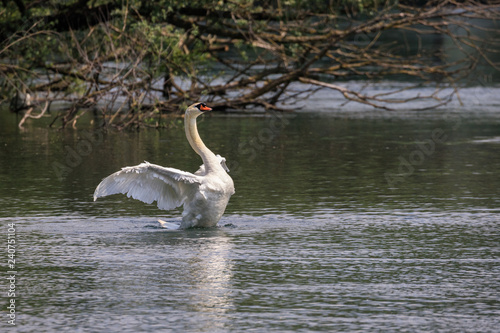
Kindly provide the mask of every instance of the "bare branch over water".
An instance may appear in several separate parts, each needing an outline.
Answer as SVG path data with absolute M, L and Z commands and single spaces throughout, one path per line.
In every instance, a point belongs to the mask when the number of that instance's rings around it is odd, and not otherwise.
M 39 2 L 18 2 L 0 6 L 3 18 L 0 25 L 4 40 L 0 47 L 0 101 L 10 102 L 12 111 L 24 113 L 20 126 L 29 118 L 37 118 L 51 114 L 53 126 L 74 126 L 82 115 L 91 110 L 101 121 L 102 126 L 112 126 L 120 129 L 141 126 L 161 126 L 161 114 L 175 112 L 193 101 L 202 100 L 221 110 L 250 110 L 257 106 L 263 109 L 286 110 L 288 105 L 307 98 L 319 89 L 329 89 L 340 93 L 348 100 L 389 111 L 402 104 L 410 106 L 414 100 L 428 100 L 427 108 L 440 106 L 459 96 L 459 88 L 472 78 L 471 74 L 482 70 L 499 73 L 500 36 L 499 32 L 500 4 L 496 1 L 426 1 L 419 5 L 412 1 L 386 1 L 382 3 L 370 1 L 292 1 L 286 6 L 275 2 L 244 0 L 229 2 L 200 1 L 188 4 L 172 1 L 133 3 L 109 0 L 96 5 L 91 1 L 61 2 L 56 5 Z M 370 95 L 361 90 L 354 90 L 344 83 L 350 80 L 364 80 L 373 84 L 381 80 L 399 80 L 413 83 L 393 90 Z M 435 91 L 423 97 L 418 87 L 434 85 Z M 52 112 L 58 106 L 62 111 Z

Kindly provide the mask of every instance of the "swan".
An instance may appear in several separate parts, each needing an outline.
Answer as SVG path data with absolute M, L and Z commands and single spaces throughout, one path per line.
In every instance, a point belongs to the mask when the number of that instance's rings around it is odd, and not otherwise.
M 159 209 L 169 210 L 183 205 L 182 221 L 179 225 L 158 220 L 162 227 L 170 229 L 183 229 L 195 227 L 212 227 L 216 226 L 224 212 L 230 198 L 235 193 L 233 180 L 228 174 L 228 170 L 223 157 L 216 155 L 205 146 L 198 133 L 196 120 L 198 116 L 212 109 L 205 104 L 198 102 L 190 106 L 186 109 L 184 121 L 186 137 L 193 150 L 201 157 L 203 163 L 197 172 L 191 173 L 168 167 L 164 167 L 146 162 L 130 167 L 125 167 L 102 180 L 94 192 L 94 202 L 97 198 L 120 193 L 149 204 L 156 200 Z

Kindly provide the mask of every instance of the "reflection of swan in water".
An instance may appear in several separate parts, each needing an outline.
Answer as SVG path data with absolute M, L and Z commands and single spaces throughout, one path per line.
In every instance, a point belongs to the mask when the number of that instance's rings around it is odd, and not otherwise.
M 180 278 L 176 283 L 184 283 L 192 288 L 193 293 L 190 293 L 189 301 L 193 307 L 198 313 L 196 321 L 200 324 L 209 322 L 211 329 L 218 328 L 223 329 L 226 323 L 220 321 L 221 317 L 234 308 L 234 300 L 231 294 L 233 273 L 233 263 L 230 257 L 233 250 L 233 244 L 222 230 L 214 230 L 206 231 L 204 230 L 200 232 L 200 237 L 197 241 L 197 246 L 190 245 L 189 250 L 191 253 L 186 255 L 189 266 L 187 274 Z
M 159 232 L 155 231 L 143 232 L 132 232 L 120 235 L 113 234 L 105 238 L 111 247 L 96 257 L 109 272 L 104 278 L 113 288 L 113 295 L 123 295 L 118 297 L 134 315 L 132 321 L 139 320 L 148 328 L 158 318 L 163 324 L 153 331 L 196 332 L 225 332 L 235 324 L 233 315 L 237 309 L 236 297 L 240 297 L 234 283 L 235 265 L 239 256 L 238 252 L 235 253 L 234 232 L 225 228 L 211 228 L 209 229 L 192 229 L 182 232 Z M 127 251 L 128 255 L 123 255 L 121 249 Z M 165 329 L 168 325 L 172 329 Z
M 185 115 L 185 128 L 186 136 L 191 146 L 202 159 L 203 164 L 198 171 L 194 174 L 176 169 L 151 164 L 147 162 L 134 166 L 125 168 L 107 177 L 99 184 L 94 193 L 94 201 L 99 197 L 120 193 L 147 203 L 157 202 L 158 208 L 168 210 L 183 205 L 184 209 L 182 222 L 180 228 L 198 227 L 212 227 L 216 225 L 224 212 L 230 197 L 234 192 L 234 185 L 225 163 L 225 159 L 209 150 L 202 141 L 197 131 L 196 118 L 204 112 L 212 110 L 203 103 L 196 103 L 187 108 Z M 159 221 L 166 228 L 179 228 L 176 224 Z

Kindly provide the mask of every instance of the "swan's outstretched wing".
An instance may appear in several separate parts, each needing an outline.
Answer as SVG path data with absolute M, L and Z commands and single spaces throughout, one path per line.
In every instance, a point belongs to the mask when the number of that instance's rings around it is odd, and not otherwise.
M 218 153 L 216 156 L 220 163 L 223 169 L 228 173 L 230 172 L 230 171 L 225 162 L 226 162 L 226 159 L 220 155 Z M 203 163 L 195 173 L 195 175 L 204 175 L 205 173 L 205 167 Z
M 226 158 L 223 157 L 218 154 L 216 156 L 220 161 L 220 163 L 224 170 L 228 173 L 230 172 L 230 171 L 226 164 Z
M 121 168 L 123 169 L 107 177 L 98 185 L 94 193 L 94 201 L 99 197 L 120 193 L 149 204 L 156 200 L 158 208 L 166 210 L 172 209 L 179 206 L 200 187 L 200 179 L 197 175 L 172 168 L 167 168 L 145 162 L 136 166 Z

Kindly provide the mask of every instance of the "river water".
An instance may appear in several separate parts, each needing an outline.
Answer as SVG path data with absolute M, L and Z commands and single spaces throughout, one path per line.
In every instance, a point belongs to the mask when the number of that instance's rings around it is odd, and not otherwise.
M 352 108 L 328 112 L 306 109 L 290 115 L 234 116 L 213 113 L 199 118 L 199 132 L 209 148 L 226 157 L 237 189 L 217 229 L 170 231 L 158 228 L 156 218 L 179 222 L 180 211 L 166 212 L 118 194 L 92 202 L 93 191 L 102 178 L 123 167 L 145 161 L 195 172 L 201 161 L 185 141 L 182 120 L 168 120 L 169 129 L 118 133 L 95 130 L 82 119 L 78 130 L 49 130 L 39 122 L 28 122 L 21 132 L 13 115 L 0 112 L 0 214 L 2 251 L 7 259 L 7 237 L 16 241 L 14 266 L 2 276 L 2 331 L 29 332 L 292 332 L 497 332 L 500 325 L 500 140 L 499 89 L 489 89 L 490 99 L 475 99 L 471 105 L 430 111 L 426 113 L 394 113 Z M 15 300 L 15 327 L 9 324 L 9 303 Z M 10 275 L 15 275 L 15 296 L 8 296 Z

